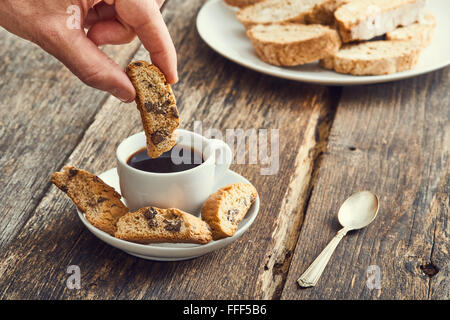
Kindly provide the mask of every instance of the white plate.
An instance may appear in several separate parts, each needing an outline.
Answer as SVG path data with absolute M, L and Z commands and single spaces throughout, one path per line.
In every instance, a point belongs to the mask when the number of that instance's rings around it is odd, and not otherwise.
M 79 217 L 85 226 L 98 238 L 112 246 L 122 250 L 132 255 L 145 259 L 163 261 L 173 261 L 191 259 L 222 248 L 238 239 L 252 224 L 258 214 L 260 203 L 259 196 L 240 224 L 234 236 L 219 240 L 210 242 L 204 245 L 179 243 L 181 244 L 162 243 L 145 245 L 130 242 L 118 239 L 96 228 L 89 223 L 82 212 L 78 211 Z M 222 180 L 214 186 L 215 190 L 230 184 L 241 182 L 246 183 L 251 183 L 246 179 L 233 171 L 228 170 Z M 102 180 L 120 193 L 119 178 L 115 167 L 99 175 Z
M 236 10 L 225 4 L 223 0 L 209 0 L 200 10 L 197 17 L 197 29 L 202 39 L 214 50 L 225 57 L 239 64 L 259 72 L 282 78 L 312 83 L 328 85 L 345 85 L 366 84 L 393 81 L 415 76 L 442 68 L 450 64 L 450 0 L 429 0 L 427 6 L 436 16 L 437 24 L 432 44 L 423 50 L 418 65 L 411 70 L 388 75 L 374 76 L 356 76 L 341 74 L 320 68 L 318 62 L 296 67 L 279 67 L 267 64 L 258 58 L 250 42 L 246 36 L 244 27 L 238 22 L 235 16 Z

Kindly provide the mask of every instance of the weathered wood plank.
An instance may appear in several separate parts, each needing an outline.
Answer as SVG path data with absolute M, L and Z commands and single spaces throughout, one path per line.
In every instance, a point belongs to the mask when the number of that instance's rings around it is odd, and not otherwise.
M 329 141 L 312 194 L 282 296 L 283 299 L 406 299 L 449 298 L 449 258 L 448 247 L 450 242 L 448 222 L 449 194 L 450 101 L 448 92 L 450 68 L 400 82 L 350 88 L 344 88 L 331 131 Z M 345 237 L 334 254 L 318 285 L 314 288 L 302 289 L 297 285 L 296 281 L 339 229 L 336 216 L 341 203 L 354 192 L 366 189 L 372 190 L 380 196 L 381 207 L 377 219 L 367 228 Z M 381 273 L 381 289 L 370 289 L 366 284 L 369 277 L 366 273 L 370 264 L 379 266 Z M 428 264 L 429 269 L 436 265 L 441 271 L 431 279 L 422 271 Z
M 435 217 L 432 227 L 427 230 L 432 236 L 432 245 L 429 259 L 422 264 L 422 271 L 428 273 L 430 277 L 429 284 L 428 294 L 427 298 L 437 300 L 450 300 L 450 255 L 449 251 L 450 247 L 450 228 L 448 224 L 448 220 L 450 211 L 450 161 L 447 161 L 447 166 L 446 170 L 447 174 L 442 175 L 442 179 L 439 182 L 435 193 L 427 214 Z M 449 130 L 447 130 L 447 136 L 449 135 Z M 447 137 L 447 144 L 450 141 Z M 431 273 L 428 271 L 431 266 Z
M 106 98 L 107 94 L 85 86 L 60 63 L 35 45 L 11 35 L 4 30 L 0 30 L 0 94 L 2 111 L 0 115 L 0 183 L 2 187 L 0 194 L 0 251 L 4 250 L 33 212 L 42 197 L 48 189 L 48 175 L 62 165 L 78 143 Z M 126 63 L 139 47 L 139 41 L 121 48 L 109 47 L 105 49 L 106 53 L 121 64 Z
M 64 195 L 53 186 L 42 200 L 33 215 L 9 248 L 0 258 L 0 298 L 103 298 L 107 299 L 260 298 L 276 295 L 284 279 L 280 272 L 289 257 L 285 254 L 292 251 L 300 226 L 310 175 L 318 146 L 330 121 L 331 90 L 321 87 L 304 85 L 261 75 L 238 66 L 217 55 L 201 41 L 195 29 L 195 16 L 203 1 L 171 1 L 166 4 L 164 14 L 179 54 L 180 83 L 174 86 L 182 121 L 182 127 L 192 129 L 195 121 L 202 121 L 203 130 L 213 127 L 224 133 L 227 128 L 254 128 L 279 129 L 280 168 L 278 174 L 271 176 L 260 175 L 260 168 L 268 165 L 233 165 L 233 169 L 247 177 L 259 190 L 262 203 L 260 213 L 253 226 L 238 241 L 224 249 L 190 261 L 168 263 L 152 262 L 132 257 L 103 243 L 90 234 L 77 219 L 74 207 Z M 141 129 L 135 105 L 124 105 L 113 99 L 108 99 L 67 162 L 98 173 L 114 166 L 114 149 L 123 138 Z M 80 290 L 66 289 L 66 268 L 73 264 L 81 266 L 82 286 Z M 140 58 L 146 53 L 141 49 L 135 58 Z

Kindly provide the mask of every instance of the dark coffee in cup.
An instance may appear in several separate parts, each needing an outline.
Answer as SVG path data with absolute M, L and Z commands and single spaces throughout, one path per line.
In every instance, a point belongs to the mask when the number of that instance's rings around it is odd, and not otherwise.
M 170 151 L 163 153 L 159 158 L 152 158 L 148 156 L 146 148 L 140 149 L 129 157 L 127 161 L 128 165 L 136 169 L 143 171 L 155 173 L 171 173 L 184 171 L 195 168 L 204 162 L 202 153 L 190 147 L 178 146 L 178 145 L 174 147 L 174 152 Z

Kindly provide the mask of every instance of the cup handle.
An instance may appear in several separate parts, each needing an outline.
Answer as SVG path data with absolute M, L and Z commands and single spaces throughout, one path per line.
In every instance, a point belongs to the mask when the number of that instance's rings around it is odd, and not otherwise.
M 222 179 L 225 174 L 229 168 L 231 164 L 232 160 L 232 151 L 228 145 L 224 141 L 217 139 L 210 139 L 210 143 L 212 150 L 215 154 L 215 180 L 216 182 Z M 217 159 L 217 151 L 221 152 L 220 153 Z

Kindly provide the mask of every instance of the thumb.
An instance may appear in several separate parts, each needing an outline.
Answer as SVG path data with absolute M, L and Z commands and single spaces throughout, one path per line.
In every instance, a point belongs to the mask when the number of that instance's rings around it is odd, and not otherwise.
M 108 92 L 124 102 L 131 102 L 135 97 L 135 90 L 128 77 L 120 66 L 113 61 L 92 42 L 82 31 L 78 32 L 69 31 L 64 37 L 59 39 L 58 43 L 44 49 L 61 61 L 64 65 L 82 81 L 89 86 Z

